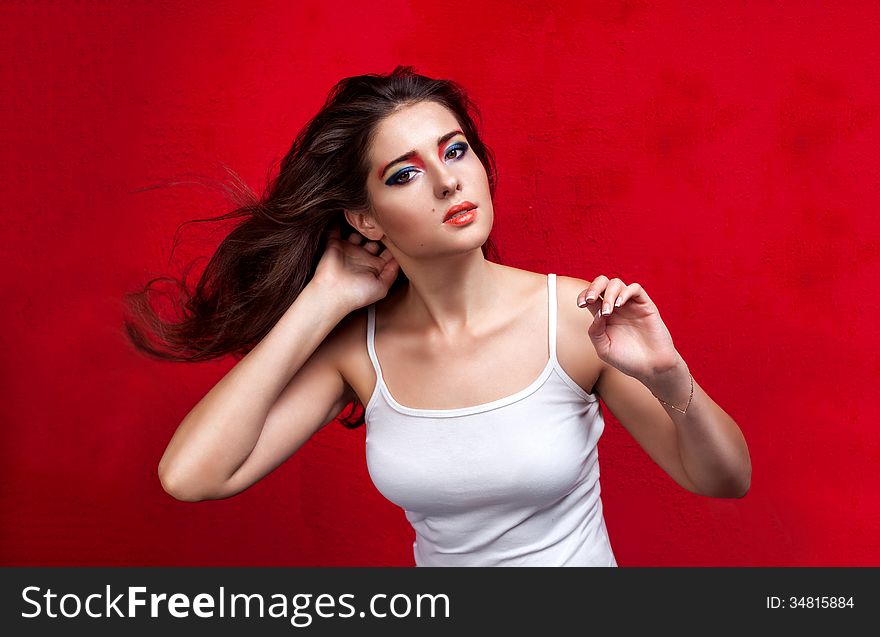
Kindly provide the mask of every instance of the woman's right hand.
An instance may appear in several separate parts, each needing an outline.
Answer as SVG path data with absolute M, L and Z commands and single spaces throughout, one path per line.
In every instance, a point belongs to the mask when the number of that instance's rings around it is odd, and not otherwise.
M 350 312 L 373 303 L 385 297 L 398 274 L 399 265 L 387 248 L 383 250 L 381 242 L 365 241 L 364 237 L 357 232 L 353 232 L 348 239 L 342 240 L 339 228 L 333 228 L 329 233 L 324 253 L 318 263 L 312 283 L 330 294 Z

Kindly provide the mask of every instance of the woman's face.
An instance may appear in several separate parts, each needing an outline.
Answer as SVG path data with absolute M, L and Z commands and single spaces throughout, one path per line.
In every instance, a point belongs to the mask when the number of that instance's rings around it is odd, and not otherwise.
M 428 101 L 405 107 L 382 120 L 378 126 L 368 157 L 370 168 L 367 185 L 372 211 L 364 221 L 370 225 L 357 228 L 370 239 L 382 241 L 396 257 L 400 255 L 422 258 L 465 252 L 482 246 L 491 231 L 494 214 L 486 170 L 470 145 L 453 113 L 438 102 Z M 468 223 L 457 225 L 443 221 L 450 207 L 467 201 L 477 206 L 475 217 Z M 412 152 L 407 158 L 398 159 Z

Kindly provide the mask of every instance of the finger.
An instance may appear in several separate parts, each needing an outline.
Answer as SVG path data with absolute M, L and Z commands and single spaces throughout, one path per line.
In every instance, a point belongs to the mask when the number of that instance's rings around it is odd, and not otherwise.
M 399 269 L 398 263 L 393 258 L 387 261 L 384 261 L 384 265 L 379 274 L 379 279 L 383 281 L 389 288 L 397 276 Z
M 632 283 L 627 285 L 615 302 L 615 307 L 620 307 L 631 299 L 641 294 L 646 297 L 646 295 L 641 287 L 638 283 Z
M 601 275 L 593 280 L 588 287 L 579 294 L 577 302 L 579 307 L 585 307 L 593 303 L 598 299 L 601 298 L 601 294 L 608 282 L 608 277 Z
M 356 245 L 360 245 L 362 237 L 358 232 L 354 232 L 349 235 L 348 240 L 350 242 Z
M 636 283 L 633 283 L 628 286 L 630 290 L 628 298 L 631 299 L 639 298 L 641 300 L 649 303 L 653 302 L 644 289 L 641 285 Z
M 393 258 L 384 258 L 383 255 L 378 255 L 380 256 L 370 257 L 370 267 L 374 267 L 377 274 L 381 273 L 384 269 L 396 264 Z
M 598 304 L 593 304 L 594 308 L 589 310 L 592 316 L 592 321 L 588 329 L 588 333 L 592 339 L 599 339 L 600 341 L 605 337 L 604 334 L 606 327 L 606 317 L 601 314 L 601 308 L 595 307 Z
M 365 250 L 366 250 L 372 254 L 376 255 L 383 247 L 377 242 L 371 241 L 367 241 L 363 246 Z
M 614 278 L 609 283 L 605 291 L 602 307 L 602 314 L 609 317 L 613 311 L 617 299 L 625 288 L 626 286 L 622 280 L 618 278 Z

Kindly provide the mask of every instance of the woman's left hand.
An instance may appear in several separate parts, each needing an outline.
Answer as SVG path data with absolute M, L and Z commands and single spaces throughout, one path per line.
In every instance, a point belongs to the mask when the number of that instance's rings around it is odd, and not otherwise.
M 610 279 L 603 274 L 592 281 L 577 297 L 578 306 L 587 308 L 594 316 L 588 333 L 600 359 L 623 372 L 644 382 L 667 370 L 674 368 L 681 358 L 674 346 L 670 333 L 661 319 L 656 306 L 642 287 L 636 283 L 627 285 L 619 278 Z M 587 302 L 587 297 L 593 297 L 593 302 Z

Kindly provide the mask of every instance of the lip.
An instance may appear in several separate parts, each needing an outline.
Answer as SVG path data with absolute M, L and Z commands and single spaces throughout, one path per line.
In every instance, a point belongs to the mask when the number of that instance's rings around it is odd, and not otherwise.
M 476 220 L 479 209 L 477 208 L 473 208 L 465 211 L 458 216 L 451 218 L 444 222 L 444 225 L 459 226 L 466 226 Z
M 467 210 L 472 209 L 477 207 L 477 205 L 469 201 L 464 201 L 449 208 L 446 213 L 443 220 L 444 223 L 449 220 L 449 218 L 458 213 Z

